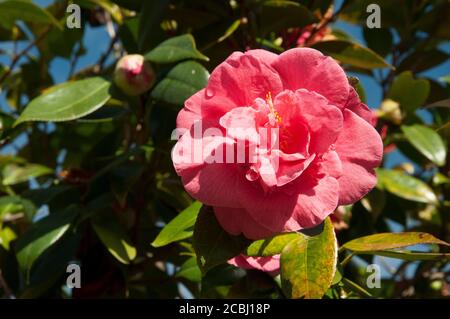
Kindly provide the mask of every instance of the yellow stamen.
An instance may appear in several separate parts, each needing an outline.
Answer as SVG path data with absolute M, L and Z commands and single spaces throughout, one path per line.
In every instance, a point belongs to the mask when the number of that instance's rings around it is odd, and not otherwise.
M 278 112 L 275 109 L 273 103 L 271 92 L 269 91 L 266 95 L 266 103 L 268 104 L 270 112 L 274 115 L 274 117 L 278 124 L 282 122 L 282 119 Z

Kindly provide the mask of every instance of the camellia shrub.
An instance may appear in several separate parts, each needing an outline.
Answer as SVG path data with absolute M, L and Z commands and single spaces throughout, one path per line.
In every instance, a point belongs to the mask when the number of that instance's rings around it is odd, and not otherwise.
M 450 135 L 449 24 L 450 3 L 445 0 L 377 1 L 191 0 L 126 1 L 118 0 L 30 1 L 0 0 L 0 296 L 6 298 L 351 298 L 443 298 L 449 296 L 450 180 L 449 139 Z

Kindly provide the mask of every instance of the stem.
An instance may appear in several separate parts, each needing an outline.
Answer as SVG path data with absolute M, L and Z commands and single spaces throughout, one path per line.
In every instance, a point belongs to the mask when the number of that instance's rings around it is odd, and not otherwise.
M 362 296 L 368 298 L 372 298 L 373 296 L 363 288 L 354 282 L 346 278 L 342 278 L 342 281 L 344 285 L 354 292 L 357 293 Z
M 6 78 L 10 75 L 17 64 L 21 58 L 25 55 L 35 46 L 41 41 L 45 38 L 46 35 L 50 32 L 51 28 L 52 27 L 49 27 L 39 35 L 35 40 L 31 42 L 18 54 L 14 56 L 8 69 L 4 72 L 0 78 L 0 84 L 3 83 Z
M 349 263 L 352 257 L 356 255 L 355 253 L 351 253 L 350 255 L 346 256 L 342 262 L 340 263 L 342 267 L 343 267 Z

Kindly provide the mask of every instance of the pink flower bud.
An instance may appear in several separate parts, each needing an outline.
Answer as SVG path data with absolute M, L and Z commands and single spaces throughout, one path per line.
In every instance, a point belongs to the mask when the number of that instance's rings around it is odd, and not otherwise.
M 135 54 L 131 55 L 126 55 L 119 60 L 116 66 L 114 74 L 114 83 L 126 94 L 132 96 L 139 95 L 149 90 L 153 85 L 155 81 L 155 75 L 151 66 L 148 62 L 144 61 L 144 57 L 142 55 Z

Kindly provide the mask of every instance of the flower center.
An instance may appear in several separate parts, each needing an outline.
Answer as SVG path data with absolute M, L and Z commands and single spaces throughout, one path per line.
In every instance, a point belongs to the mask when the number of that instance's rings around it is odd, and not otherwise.
M 272 98 L 271 92 L 269 91 L 266 95 L 266 102 L 269 107 L 270 113 L 277 124 L 281 124 L 282 120 L 282 119 L 278 112 L 275 110 Z M 273 123 L 270 124 L 274 125 Z

